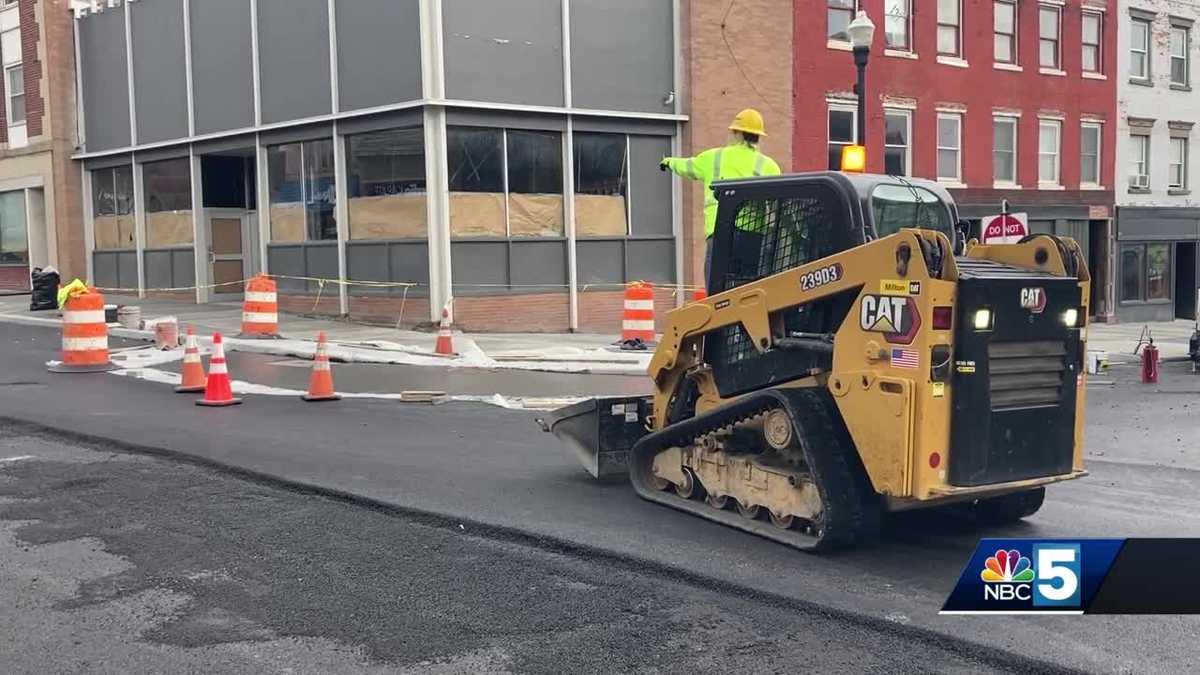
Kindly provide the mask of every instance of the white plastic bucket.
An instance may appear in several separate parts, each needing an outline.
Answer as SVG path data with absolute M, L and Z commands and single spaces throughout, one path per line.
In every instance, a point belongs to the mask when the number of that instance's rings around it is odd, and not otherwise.
M 1102 350 L 1088 350 L 1086 353 L 1086 367 L 1088 374 L 1098 374 L 1107 372 L 1109 364 L 1107 351 Z
M 117 312 L 117 321 L 122 327 L 135 330 L 140 329 L 141 325 L 141 315 L 139 306 L 129 306 L 128 305 L 118 307 Z

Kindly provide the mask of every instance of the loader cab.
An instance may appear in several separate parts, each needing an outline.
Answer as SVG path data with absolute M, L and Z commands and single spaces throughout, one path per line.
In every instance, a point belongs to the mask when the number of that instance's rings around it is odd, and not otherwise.
M 943 187 L 926 180 L 831 171 L 717 182 L 713 188 L 719 204 L 708 287 L 711 293 L 720 293 L 856 247 L 908 227 L 936 229 L 954 241 L 956 217 L 952 199 Z M 740 325 L 726 327 L 704 341 L 705 361 L 713 365 L 715 381 L 722 396 L 728 397 L 761 387 L 763 382 L 793 379 L 812 369 L 829 369 L 830 354 L 759 354 Z M 840 326 L 857 297 L 857 288 L 783 311 L 775 317 L 781 335 L 808 334 L 831 334 Z

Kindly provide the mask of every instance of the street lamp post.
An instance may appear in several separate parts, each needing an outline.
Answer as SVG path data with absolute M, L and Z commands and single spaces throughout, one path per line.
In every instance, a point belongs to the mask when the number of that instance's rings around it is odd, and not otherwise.
M 856 144 L 865 147 L 866 143 L 866 105 L 865 72 L 876 28 L 865 12 L 860 10 L 855 18 L 846 29 L 848 33 L 853 52 L 857 75 L 856 93 L 857 99 L 857 132 Z

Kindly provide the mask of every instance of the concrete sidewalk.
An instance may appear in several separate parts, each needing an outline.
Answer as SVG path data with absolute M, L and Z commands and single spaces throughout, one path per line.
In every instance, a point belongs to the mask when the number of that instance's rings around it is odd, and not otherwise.
M 1141 358 L 1134 353 L 1145 330 L 1151 336 L 1162 360 L 1182 360 L 1188 358 L 1188 344 L 1196 323 L 1189 320 L 1177 320 L 1170 322 L 1102 324 L 1091 324 L 1088 328 L 1088 349 L 1105 350 L 1108 354 L 1110 363 L 1120 363 L 1135 362 Z
M 582 373 L 626 374 L 645 373 L 652 351 L 623 351 L 616 347 L 618 335 L 576 334 L 466 334 L 455 331 L 454 344 L 458 357 L 444 357 L 433 353 L 437 334 L 355 323 L 335 318 L 314 318 L 279 313 L 281 340 L 241 340 L 236 338 L 241 329 L 241 301 L 212 303 L 203 305 L 167 299 L 106 295 L 106 303 L 140 306 L 142 319 L 148 321 L 168 316 L 178 318 L 181 334 L 190 324 L 205 342 L 213 332 L 222 332 L 228 350 L 306 357 L 313 356 L 317 334 L 324 331 L 330 339 L 330 358 L 348 362 Z M 59 311 L 29 312 L 29 295 L 0 297 L 0 320 L 43 325 L 60 323 Z M 113 336 L 152 341 L 152 331 L 131 330 L 109 326 Z

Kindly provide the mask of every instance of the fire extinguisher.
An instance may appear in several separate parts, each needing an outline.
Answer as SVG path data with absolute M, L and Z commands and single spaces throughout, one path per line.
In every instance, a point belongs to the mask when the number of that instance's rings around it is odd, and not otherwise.
M 1141 364 L 1142 368 L 1142 383 L 1149 384 L 1158 383 L 1158 350 L 1154 345 L 1152 339 L 1143 347 Z

